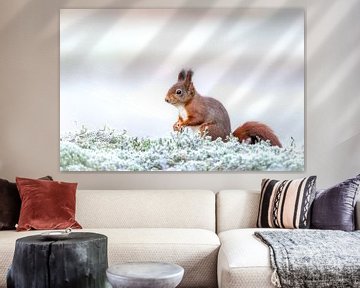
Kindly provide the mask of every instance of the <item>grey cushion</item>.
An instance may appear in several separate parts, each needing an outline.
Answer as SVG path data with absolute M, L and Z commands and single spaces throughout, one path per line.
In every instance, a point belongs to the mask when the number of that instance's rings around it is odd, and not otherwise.
M 359 190 L 360 180 L 360 174 L 354 178 L 348 179 L 334 186 L 324 190 L 317 191 L 312 208 L 311 227 L 317 229 L 341 230 L 348 231 L 353 231 L 355 228 L 355 203 L 357 194 Z

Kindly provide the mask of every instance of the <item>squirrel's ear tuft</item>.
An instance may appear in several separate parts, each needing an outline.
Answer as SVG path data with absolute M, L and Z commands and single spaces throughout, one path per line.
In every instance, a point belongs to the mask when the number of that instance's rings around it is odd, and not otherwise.
M 188 83 L 190 83 L 192 80 L 193 72 L 190 68 L 190 70 L 188 70 L 186 74 L 186 79 L 184 80 Z
M 179 74 L 178 77 L 178 81 L 182 81 L 185 80 L 186 74 L 184 69 L 182 69 Z

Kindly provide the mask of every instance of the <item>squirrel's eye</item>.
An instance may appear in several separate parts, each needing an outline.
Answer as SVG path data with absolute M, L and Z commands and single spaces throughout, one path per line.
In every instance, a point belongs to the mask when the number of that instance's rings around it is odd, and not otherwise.
M 176 92 L 177 96 L 178 95 L 182 94 L 182 90 L 181 89 L 177 89 Z

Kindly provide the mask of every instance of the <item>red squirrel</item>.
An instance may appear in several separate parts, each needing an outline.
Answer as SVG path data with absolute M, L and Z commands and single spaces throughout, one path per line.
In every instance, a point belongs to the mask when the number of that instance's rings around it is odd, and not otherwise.
M 178 76 L 178 82 L 173 85 L 168 91 L 166 96 L 165 101 L 175 106 L 179 111 L 178 119 L 173 126 L 174 131 L 181 131 L 185 127 L 189 127 L 203 135 L 210 136 L 213 141 L 219 137 L 224 141 L 231 133 L 231 129 L 229 116 L 227 111 L 221 102 L 213 98 L 201 96 L 196 90 L 192 81 L 193 71 L 189 69 L 186 73 L 183 69 Z M 269 140 L 270 145 L 282 147 L 281 143 L 270 127 L 262 123 L 251 121 L 245 123 L 237 128 L 232 134 L 240 140 L 238 141 L 254 144 L 262 140 L 264 141 Z

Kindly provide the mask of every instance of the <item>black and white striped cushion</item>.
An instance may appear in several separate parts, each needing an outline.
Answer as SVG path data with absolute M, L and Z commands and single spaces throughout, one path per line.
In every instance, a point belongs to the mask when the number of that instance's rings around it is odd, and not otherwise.
M 261 195 L 257 223 L 257 227 L 270 228 L 308 228 L 310 223 L 309 215 L 311 204 L 314 198 L 315 192 L 316 176 L 311 176 L 305 178 L 299 179 L 279 181 L 280 180 L 263 179 L 261 186 Z

